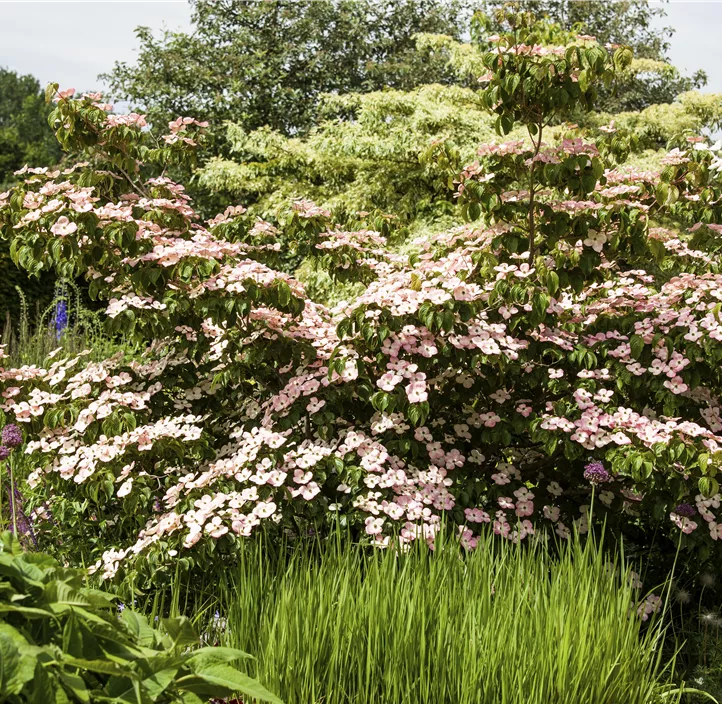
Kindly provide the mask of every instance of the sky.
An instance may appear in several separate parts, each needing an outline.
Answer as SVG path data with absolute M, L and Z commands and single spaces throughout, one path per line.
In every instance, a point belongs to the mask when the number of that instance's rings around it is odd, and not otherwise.
M 669 55 L 672 63 L 685 72 L 690 74 L 699 69 L 705 70 L 708 75 L 708 84 L 704 91 L 722 93 L 722 44 L 719 40 L 719 30 L 722 25 L 722 0 L 680 0 L 663 5 L 668 15 L 663 21 L 663 25 L 674 27 L 675 33 L 671 40 Z
M 111 70 L 116 60 L 133 63 L 138 45 L 133 31 L 137 25 L 146 25 L 158 31 L 190 29 L 190 8 L 184 0 L 0 0 L 0 66 L 35 75 L 43 85 L 55 80 L 62 86 L 85 90 L 101 87 L 96 75 Z M 668 17 L 663 21 L 676 29 L 669 55 L 673 63 L 690 73 L 701 67 L 710 77 L 706 91 L 722 92 L 722 44 L 719 40 L 719 29 L 722 25 L 722 0 L 677 0 L 665 4 Z
M 34 0 L 0 0 L 0 66 L 36 76 L 43 86 L 52 81 L 58 82 L 62 88 L 75 87 L 78 91 L 95 89 L 103 85 L 97 79 L 98 74 L 110 71 L 116 61 L 135 62 L 138 44 L 133 30 L 140 25 L 149 26 L 160 33 L 163 29 L 186 30 L 190 28 L 190 6 L 183 0 L 48 0 L 41 2 Z

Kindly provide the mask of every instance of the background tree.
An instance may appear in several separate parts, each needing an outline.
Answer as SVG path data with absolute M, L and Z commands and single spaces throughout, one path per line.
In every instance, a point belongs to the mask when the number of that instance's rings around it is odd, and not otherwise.
M 450 83 L 457 79 L 443 61 L 427 62 L 416 50 L 414 35 L 420 32 L 443 33 L 460 39 L 475 5 L 454 0 L 392 0 L 382 3 L 372 0 L 252 0 L 248 2 L 194 0 L 192 20 L 195 29 L 190 34 L 167 32 L 158 40 L 147 27 L 136 30 L 141 46 L 137 65 L 118 62 L 108 78 L 115 95 L 145 108 L 152 122 L 162 123 L 184 113 L 217 123 L 230 118 L 251 130 L 265 125 L 289 135 L 307 129 L 313 122 L 320 93 L 366 92 L 388 87 L 402 89 L 433 82 Z
M 619 76 L 614 91 L 600 87 L 599 109 L 613 112 L 641 110 L 653 104 L 670 103 L 681 93 L 700 88 L 706 84 L 707 77 L 703 70 L 697 71 L 691 77 L 682 75 L 668 60 L 669 41 L 674 32 L 673 28 L 661 26 L 659 22 L 665 15 L 664 7 L 651 5 L 647 0 L 623 0 L 612 2 L 561 0 L 525 0 L 522 5 L 524 9 L 567 30 L 586 33 L 596 37 L 600 44 L 622 44 L 632 47 L 636 60 Z M 494 11 L 505 4 L 504 0 L 483 0 L 481 11 L 476 13 L 472 22 L 472 35 L 477 42 L 484 44 L 486 36 L 497 32 L 500 28 L 494 19 Z
M 635 56 L 642 58 L 665 59 L 674 30 L 670 27 L 659 27 L 656 20 L 665 16 L 665 9 L 661 6 L 651 6 L 647 0 L 620 0 L 616 2 L 579 2 L 572 0 L 525 0 L 522 7 L 540 18 L 545 18 L 568 29 L 577 26 L 596 37 L 600 43 L 611 43 L 628 45 L 633 49 Z M 501 27 L 495 20 L 495 11 L 509 3 L 502 0 L 482 0 L 481 13 L 497 28 Z M 480 27 L 477 20 L 476 27 Z
M 464 166 L 475 159 L 478 145 L 494 137 L 494 119 L 481 105 L 478 77 L 486 73 L 481 45 L 459 42 L 445 35 L 417 34 L 418 50 L 438 62 L 442 57 L 459 76 L 476 87 L 425 85 L 409 91 L 393 90 L 321 96 L 315 127 L 304 135 L 288 136 L 266 127 L 250 131 L 230 121 L 226 133 L 228 154 L 211 157 L 196 174 L 206 200 L 242 202 L 260 217 L 269 218 L 291 198 L 308 198 L 331 211 L 335 221 L 349 227 L 358 226 L 357 212 L 369 211 L 380 217 L 393 212 L 395 224 L 416 232 L 441 219 L 459 219 L 450 183 Z M 686 147 L 686 138 L 707 128 L 716 132 L 722 121 L 722 95 L 690 91 L 679 95 L 673 103 L 658 102 L 638 110 L 573 112 L 573 121 L 595 132 L 614 120 L 617 128 L 630 132 L 630 160 L 639 167 L 657 168 L 669 147 Z M 636 82 L 647 86 L 649 99 L 657 76 L 679 75 L 672 65 L 651 59 L 633 59 L 630 65 L 617 70 L 614 83 L 616 90 L 599 86 L 604 101 L 630 99 Z M 574 41 L 577 35 L 547 21 L 542 32 L 554 46 Z M 522 139 L 525 133 L 515 127 L 509 138 Z M 566 127 L 555 123 L 547 134 L 557 134 Z
M 58 143 L 47 121 L 50 109 L 45 103 L 38 79 L 30 75 L 19 75 L 11 70 L 0 68 L 0 186 L 13 179 L 13 173 L 27 163 L 48 166 L 58 163 L 61 153 Z
M 30 75 L 19 75 L 16 71 L 0 68 L 0 192 L 14 179 L 14 172 L 28 163 L 39 166 L 51 166 L 60 160 L 61 150 L 48 121 L 51 108 L 46 105 L 38 80 Z M 9 314 L 16 320 L 20 310 L 20 300 L 16 287 L 22 288 L 33 310 L 36 303 L 42 305 L 48 302 L 52 294 L 52 281 L 30 279 L 25 273 L 20 271 L 10 260 L 7 243 L 0 241 L 0 328 Z

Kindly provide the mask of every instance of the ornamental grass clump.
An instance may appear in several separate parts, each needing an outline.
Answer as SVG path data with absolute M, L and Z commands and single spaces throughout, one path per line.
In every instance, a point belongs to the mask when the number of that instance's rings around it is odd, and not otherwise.
M 207 625 L 218 642 L 245 649 L 256 657 L 254 674 L 289 704 L 371 704 L 403 702 L 409 704 L 647 704 L 679 701 L 680 691 L 671 684 L 673 663 L 664 660 L 661 649 L 664 631 L 659 596 L 642 594 L 635 576 L 590 539 L 585 545 L 576 537 L 561 546 L 557 557 L 543 542 L 525 546 L 497 542 L 489 530 L 482 532 L 476 551 L 465 553 L 456 542 L 439 542 L 434 552 L 418 545 L 402 555 L 395 551 L 369 551 L 344 539 L 284 549 L 261 544 L 244 548 L 239 566 L 229 571 L 220 587 L 223 603 L 219 611 L 227 616 L 219 628 L 213 620 Z

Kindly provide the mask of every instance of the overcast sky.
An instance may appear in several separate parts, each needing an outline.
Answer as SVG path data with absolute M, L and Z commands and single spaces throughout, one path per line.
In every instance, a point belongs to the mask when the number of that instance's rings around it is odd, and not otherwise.
M 184 0 L 48 0 L 0 0 L 0 66 L 35 75 L 43 85 L 50 81 L 57 81 L 62 86 L 86 90 L 98 87 L 97 74 L 111 70 L 116 60 L 134 61 L 137 45 L 134 30 L 137 25 L 146 25 L 160 31 L 164 28 L 176 30 L 189 28 L 190 9 Z M 690 73 L 701 67 L 709 74 L 708 91 L 722 92 L 722 42 L 718 39 L 722 22 L 722 0 L 679 0 L 667 4 L 667 23 L 675 28 L 670 55 L 673 63 Z

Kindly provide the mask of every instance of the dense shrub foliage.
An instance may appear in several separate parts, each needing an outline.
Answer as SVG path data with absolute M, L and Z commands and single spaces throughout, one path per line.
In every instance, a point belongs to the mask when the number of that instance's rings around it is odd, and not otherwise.
M 47 120 L 50 110 L 43 99 L 43 92 L 37 79 L 29 75 L 20 75 L 8 69 L 0 68 L 0 185 L 13 180 L 13 173 L 27 163 L 32 163 L 38 166 L 48 166 L 58 161 L 61 156 L 61 151 Z
M 88 161 L 62 170 L 27 169 L 21 184 L 0 196 L 0 218 L 15 261 L 31 272 L 53 267 L 62 277 L 87 276 L 92 295 L 107 299 L 108 330 L 146 342 L 143 357 L 87 364 L 82 356 L 0 373 L 4 411 L 25 429 L 33 471 L 28 480 L 44 502 L 34 514 L 47 538 L 62 526 L 63 549 L 80 552 L 108 577 L 122 567 L 158 575 L 179 565 L 207 565 L 262 524 L 294 534 L 342 521 L 381 546 L 423 539 L 432 544 L 444 520 L 457 526 L 464 546 L 475 548 L 479 524 L 490 523 L 496 533 L 514 542 L 547 528 L 566 539 L 574 525 L 584 533 L 592 515 L 625 532 L 642 523 L 683 542 L 705 560 L 722 533 L 717 478 L 722 438 L 719 366 L 722 323 L 719 316 L 720 148 L 696 137 L 666 155 L 660 174 L 623 168 L 630 137 L 612 124 L 600 127 L 591 142 L 568 118 L 593 106 L 598 84 L 608 85 L 629 66 L 632 52 L 581 36 L 568 46 L 542 45 L 547 30 L 522 14 L 505 17 L 513 31 L 490 39 L 481 98 L 499 135 L 523 127 L 526 138 L 482 145 L 452 185 L 469 224 L 417 242 L 413 255 L 394 253 L 377 230 L 340 230 L 325 209 L 299 199 L 273 224 L 252 217 L 239 204 L 202 223 L 182 186 L 169 180 L 163 170 L 191 159 L 207 125 L 180 116 L 159 139 L 146 129 L 143 115 L 108 115 L 100 96 L 59 91 L 53 119 L 64 148 L 85 150 Z M 298 280 L 276 268 L 289 252 L 312 258 L 340 281 L 362 282 L 363 293 L 332 308 L 309 300 Z

